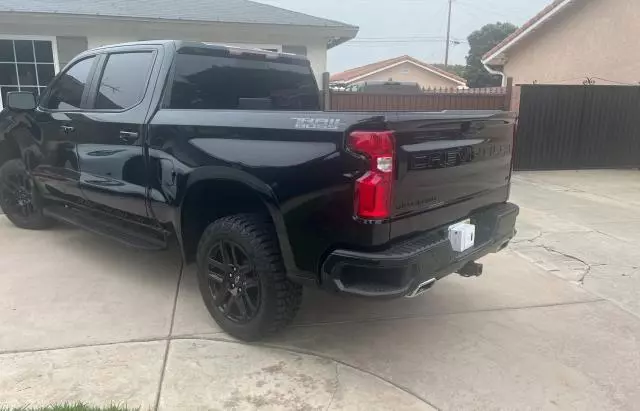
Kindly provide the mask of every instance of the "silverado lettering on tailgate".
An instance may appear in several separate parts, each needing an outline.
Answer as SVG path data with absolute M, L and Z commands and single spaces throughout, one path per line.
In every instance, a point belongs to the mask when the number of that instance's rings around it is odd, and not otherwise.
M 512 149 L 511 144 L 490 144 L 477 147 L 466 146 L 448 150 L 441 150 L 413 155 L 410 162 L 410 169 L 415 170 L 453 167 L 472 162 L 477 160 L 505 156 L 511 154 Z

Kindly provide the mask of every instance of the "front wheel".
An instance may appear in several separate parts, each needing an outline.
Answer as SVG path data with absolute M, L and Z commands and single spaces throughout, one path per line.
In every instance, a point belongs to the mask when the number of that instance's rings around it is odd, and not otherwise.
M 8 218 L 15 226 L 26 229 L 38 230 L 47 228 L 51 225 L 52 221 L 43 215 L 42 200 L 22 160 L 18 159 L 13 159 L 4 163 L 0 168 L 0 206 Z
M 296 315 L 302 300 L 302 287 L 287 280 L 275 232 L 271 223 L 260 215 L 248 214 L 240 214 L 222 218 L 210 224 L 205 230 L 199 242 L 197 258 L 199 287 L 207 309 L 220 327 L 232 336 L 247 341 L 256 340 L 281 329 L 290 323 Z

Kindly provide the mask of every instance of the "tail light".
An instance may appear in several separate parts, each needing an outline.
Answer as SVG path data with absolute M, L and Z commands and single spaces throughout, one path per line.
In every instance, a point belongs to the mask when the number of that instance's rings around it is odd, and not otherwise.
M 393 169 L 395 161 L 395 139 L 392 131 L 357 131 L 350 134 L 348 141 L 348 149 L 365 156 L 370 160 L 370 168 L 363 176 L 356 180 L 355 186 L 354 207 L 356 216 L 365 219 L 385 219 L 391 217 L 393 178 Z

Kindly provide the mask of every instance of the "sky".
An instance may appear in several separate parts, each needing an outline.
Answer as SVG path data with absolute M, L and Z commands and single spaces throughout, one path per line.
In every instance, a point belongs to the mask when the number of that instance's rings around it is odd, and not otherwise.
M 444 63 L 448 0 L 257 0 L 259 2 L 359 26 L 360 30 L 356 39 L 328 51 L 328 71 L 335 73 L 381 60 L 400 56 L 405 54 L 429 63 Z M 452 47 L 450 64 L 464 64 L 468 48 L 466 38 L 470 33 L 486 24 L 502 21 L 520 26 L 549 4 L 553 0 L 453 0 L 451 38 L 462 42 Z

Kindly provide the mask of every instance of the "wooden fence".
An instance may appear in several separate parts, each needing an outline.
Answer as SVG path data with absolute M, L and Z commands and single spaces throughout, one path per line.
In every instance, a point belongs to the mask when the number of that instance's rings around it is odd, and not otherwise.
M 453 110 L 509 110 L 511 101 L 512 82 L 509 78 L 508 87 L 503 87 L 475 89 L 437 89 L 427 90 L 421 93 L 397 95 L 389 94 L 373 94 L 358 92 L 335 91 L 331 90 L 324 93 L 325 103 L 325 109 L 331 111 L 430 111 Z

